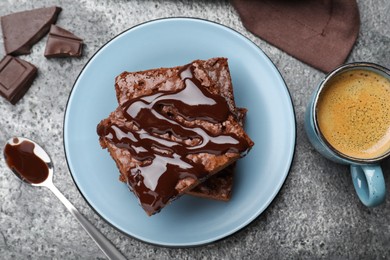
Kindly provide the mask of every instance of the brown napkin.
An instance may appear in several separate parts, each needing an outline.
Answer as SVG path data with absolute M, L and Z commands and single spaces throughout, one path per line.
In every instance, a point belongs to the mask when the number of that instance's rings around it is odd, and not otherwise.
M 230 0 L 241 18 L 244 26 L 250 31 L 261 38 L 281 49 L 298 59 L 322 71 L 327 72 L 344 63 L 358 35 L 360 22 L 358 7 L 355 0 L 240 0 Z

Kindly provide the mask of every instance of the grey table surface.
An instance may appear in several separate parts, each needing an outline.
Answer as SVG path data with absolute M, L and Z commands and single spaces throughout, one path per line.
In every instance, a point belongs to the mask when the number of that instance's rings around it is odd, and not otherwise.
M 29 91 L 17 105 L 13 106 L 1 97 L 0 102 L 0 145 L 4 145 L 7 139 L 15 135 L 29 137 L 45 145 L 55 163 L 55 184 L 76 207 L 129 259 L 319 259 L 390 259 L 390 205 L 389 196 L 383 205 L 370 209 L 362 205 L 355 194 L 348 167 L 333 163 L 320 156 L 311 146 L 304 132 L 303 125 L 304 110 L 313 90 L 325 74 L 299 61 L 247 31 L 243 26 L 236 12 L 228 1 L 184 1 L 162 0 L 135 1 L 53 0 L 34 1 L 24 0 L 1 0 L 0 5 L 0 16 L 13 12 L 54 5 L 61 6 L 63 10 L 59 17 L 57 24 L 72 31 L 85 40 L 84 56 L 79 59 L 64 59 L 48 60 L 42 56 L 47 36 L 34 46 L 31 54 L 22 57 L 39 67 L 39 74 Z M 297 140 L 294 160 L 285 184 L 271 205 L 251 224 L 234 235 L 210 245 L 193 248 L 172 249 L 146 244 L 119 232 L 103 220 L 88 205 L 76 187 L 68 171 L 63 148 L 63 119 L 69 94 L 78 75 L 90 57 L 106 42 L 119 33 L 137 24 L 157 18 L 179 16 L 204 18 L 231 27 L 249 38 L 265 52 L 279 69 L 288 86 L 293 101 L 297 124 Z M 105 257 L 65 208 L 49 190 L 30 187 L 19 182 L 5 166 L 4 159 L 0 157 L 0 259 L 104 259 Z M 358 0 L 362 25 L 357 41 L 347 61 L 368 61 L 390 67 L 390 0 Z M 382 162 L 387 189 L 390 189 L 390 159 Z M 0 47 L 0 57 L 4 56 L 4 49 Z

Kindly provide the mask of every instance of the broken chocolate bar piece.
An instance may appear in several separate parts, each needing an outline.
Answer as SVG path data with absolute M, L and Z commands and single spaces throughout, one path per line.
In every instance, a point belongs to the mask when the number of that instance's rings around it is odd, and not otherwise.
M 63 10 L 59 7 L 53 6 L 54 7 L 42 8 L 20 12 L 7 15 L 1 17 L 1 25 L 3 34 L 5 50 L 7 54 L 14 55 L 29 54 L 32 46 L 48 33 L 51 24 L 55 23 L 59 13 Z
M 13 57 L 8 55 L 0 61 L 0 94 L 5 98 L 12 104 L 16 104 L 19 99 L 24 95 L 31 85 L 37 74 L 37 68 L 30 63 L 19 58 Z
M 44 56 L 48 58 L 57 57 L 80 57 L 82 53 L 83 40 L 76 36 L 72 33 L 62 28 L 55 25 L 51 25 L 50 31 L 46 45 Z

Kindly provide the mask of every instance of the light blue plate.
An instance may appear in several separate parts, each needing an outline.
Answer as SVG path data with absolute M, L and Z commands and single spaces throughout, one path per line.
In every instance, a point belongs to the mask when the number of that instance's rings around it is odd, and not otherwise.
M 278 193 L 289 171 L 295 148 L 296 131 L 295 118 L 291 98 L 284 82 L 277 69 L 265 54 L 252 42 L 232 29 L 209 21 L 187 18 L 169 18 L 148 22 L 129 29 L 105 44 L 91 59 L 80 74 L 70 95 L 65 115 L 64 130 L 64 145 L 69 168 L 77 187 L 90 205 L 108 222 L 125 233 L 140 240 L 157 245 L 179 247 L 202 245 L 218 240 L 230 235 L 246 226 L 264 211 Z M 206 59 L 218 56 L 228 57 L 237 106 L 248 108 L 246 127 L 248 134 L 256 144 L 247 156 L 239 161 L 232 200 L 227 203 L 185 196 L 169 205 L 156 215 L 149 218 L 138 204 L 136 198 L 128 189 L 126 185 L 118 181 L 119 174 L 115 164 L 106 150 L 100 148 L 96 131 L 97 124 L 117 107 L 114 88 L 114 78 L 123 71 L 136 71 L 161 67 L 183 65 L 197 59 Z

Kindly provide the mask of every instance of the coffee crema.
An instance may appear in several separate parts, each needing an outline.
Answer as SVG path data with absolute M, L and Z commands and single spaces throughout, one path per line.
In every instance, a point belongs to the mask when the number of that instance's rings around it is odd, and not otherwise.
M 316 108 L 316 118 L 320 131 L 330 145 L 338 151 L 350 157 L 361 159 L 373 159 L 381 156 L 390 150 L 390 80 L 372 71 L 361 69 L 355 69 L 340 73 L 328 81 L 323 90 L 319 96 Z

